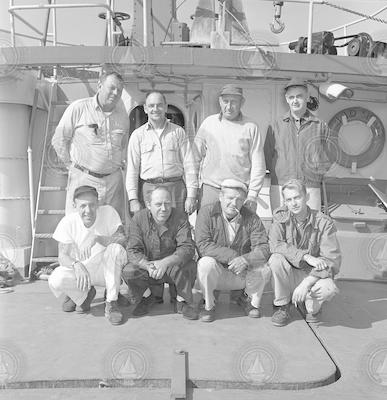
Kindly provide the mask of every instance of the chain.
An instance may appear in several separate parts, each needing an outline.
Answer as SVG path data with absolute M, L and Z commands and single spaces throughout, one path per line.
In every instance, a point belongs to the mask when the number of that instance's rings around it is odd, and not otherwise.
M 329 6 L 346 12 L 357 15 L 364 18 L 372 20 L 378 22 L 382 23 L 387 24 L 387 21 L 383 19 L 372 16 L 356 11 L 350 9 L 331 3 L 327 1 L 322 1 L 322 3 L 321 4 Z

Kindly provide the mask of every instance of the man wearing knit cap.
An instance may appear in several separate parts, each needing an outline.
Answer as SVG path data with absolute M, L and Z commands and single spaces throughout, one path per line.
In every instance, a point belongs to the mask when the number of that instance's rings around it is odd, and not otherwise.
M 264 147 L 266 166 L 270 173 L 271 179 L 270 198 L 272 211 L 282 204 L 281 187 L 290 179 L 300 179 L 306 186 L 309 197 L 308 205 L 313 209 L 321 209 L 321 193 L 320 188 L 323 176 L 331 166 L 327 154 L 330 132 L 326 123 L 322 121 L 309 111 L 307 107 L 308 95 L 308 86 L 302 79 L 294 78 L 285 85 L 284 93 L 289 109 L 286 114 L 276 120 L 273 125 L 269 126 Z
M 212 322 L 215 318 L 215 305 L 214 290 L 227 290 L 244 289 L 245 295 L 239 298 L 238 302 L 249 317 L 256 318 L 261 317 L 260 302 L 264 287 L 270 278 L 270 270 L 266 263 L 269 256 L 269 249 L 268 240 L 265 229 L 259 217 L 244 205 L 246 199 L 248 188 L 242 181 L 233 178 L 222 181 L 218 201 L 201 207 L 197 217 L 195 229 L 195 238 L 200 258 L 197 265 L 197 280 L 205 302 L 205 306 L 200 315 L 200 319 L 204 322 Z
M 222 181 L 228 178 L 232 178 L 242 182 L 248 187 L 248 191 L 245 205 L 255 212 L 257 205 L 257 196 L 262 186 L 266 170 L 263 149 L 263 140 L 256 124 L 241 113 L 241 108 L 245 101 L 242 88 L 234 84 L 227 84 L 221 90 L 219 96 L 220 113 L 208 116 L 201 125 L 195 138 L 196 147 L 200 164 L 200 180 L 202 185 L 199 197 L 199 201 L 201 206 L 217 201 Z

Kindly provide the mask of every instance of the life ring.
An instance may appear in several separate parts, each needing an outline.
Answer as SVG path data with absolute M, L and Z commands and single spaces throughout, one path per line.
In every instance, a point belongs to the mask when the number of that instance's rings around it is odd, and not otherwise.
M 333 150 L 330 145 L 329 156 L 330 160 L 337 163 L 342 166 L 351 169 L 354 162 L 357 168 L 361 168 L 370 164 L 378 158 L 382 151 L 385 143 L 385 130 L 383 124 L 379 118 L 371 111 L 361 107 L 350 107 L 339 112 L 329 121 L 328 125 L 332 133 L 332 138 L 335 145 Z M 359 154 L 353 155 L 346 153 L 338 144 L 338 138 L 341 128 L 346 124 L 353 121 L 361 121 L 367 129 L 372 133 L 371 143 L 366 150 Z

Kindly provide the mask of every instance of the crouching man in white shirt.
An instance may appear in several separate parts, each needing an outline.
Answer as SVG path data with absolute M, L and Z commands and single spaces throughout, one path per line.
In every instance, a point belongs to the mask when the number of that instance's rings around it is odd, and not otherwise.
M 120 295 L 120 305 L 124 297 L 119 294 L 122 267 L 127 263 L 127 256 L 124 247 L 126 240 L 123 225 L 117 212 L 111 205 L 98 206 L 98 191 L 92 186 L 80 186 L 75 190 L 73 198 L 75 207 L 77 212 L 66 215 L 59 223 L 53 235 L 54 240 L 58 241 L 59 253 L 58 259 L 60 266 L 56 268 L 50 276 L 48 283 L 50 288 L 57 298 L 62 294 L 66 295 L 62 307 L 63 311 L 68 312 L 76 311 L 80 313 L 88 312 L 92 301 L 96 294 L 94 286 L 101 286 L 106 288 L 105 316 L 114 326 L 122 323 L 122 314 L 118 307 L 117 301 Z

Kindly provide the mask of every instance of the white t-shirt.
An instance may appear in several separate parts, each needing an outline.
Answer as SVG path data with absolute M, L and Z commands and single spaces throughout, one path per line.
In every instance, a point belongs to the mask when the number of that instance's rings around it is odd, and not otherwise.
M 106 247 L 101 245 L 100 243 L 96 243 L 91 250 L 91 256 L 85 260 L 80 260 L 79 253 L 79 247 L 89 235 L 106 236 L 110 236 L 114 234 L 122 223 L 116 210 L 111 205 L 99 206 L 96 213 L 96 219 L 94 223 L 90 228 L 86 228 L 80 216 L 77 212 L 72 213 L 62 218 L 55 230 L 53 237 L 56 241 L 66 244 L 73 244 L 71 254 L 72 257 L 85 263 L 86 263 L 98 254 L 104 251 Z

